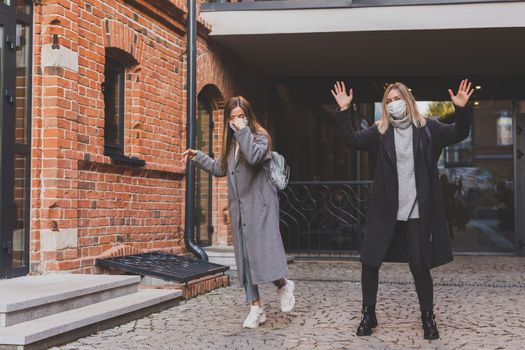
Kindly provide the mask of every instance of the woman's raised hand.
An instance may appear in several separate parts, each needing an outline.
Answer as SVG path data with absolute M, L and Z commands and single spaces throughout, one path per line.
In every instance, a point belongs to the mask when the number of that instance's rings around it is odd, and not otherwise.
M 182 153 L 182 157 L 183 157 L 182 161 L 183 163 L 187 163 L 188 161 L 188 159 L 192 159 L 197 155 L 197 151 L 192 149 L 187 149 L 186 151 Z
M 469 79 L 466 79 L 462 80 L 459 86 L 457 94 L 455 96 L 451 89 L 448 90 L 449 93 L 452 101 L 454 105 L 460 107 L 464 107 L 467 103 L 470 97 L 474 91 L 474 89 L 471 89 L 471 83 L 467 80 Z
M 341 111 L 343 111 L 349 108 L 353 98 L 353 93 L 352 89 L 350 89 L 348 94 L 347 95 L 346 90 L 344 82 L 340 82 L 338 81 L 334 84 L 334 88 L 331 92 L 335 99 Z

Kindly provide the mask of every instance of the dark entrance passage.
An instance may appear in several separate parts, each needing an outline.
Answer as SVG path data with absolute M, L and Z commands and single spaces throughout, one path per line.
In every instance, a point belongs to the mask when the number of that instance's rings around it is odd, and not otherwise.
M 285 155 L 291 168 L 291 186 L 280 195 L 282 234 L 287 251 L 301 256 L 350 256 L 358 253 L 366 222 L 367 196 L 374 171 L 374 163 L 368 154 L 344 148 L 339 139 L 335 119 L 335 105 L 330 92 L 333 82 L 344 77 L 331 78 L 289 78 L 276 81 L 272 104 L 279 119 L 275 121 L 274 130 L 277 149 Z M 444 150 L 438 163 L 448 216 L 452 246 L 455 253 L 496 254 L 519 254 L 523 251 L 516 218 L 518 211 L 516 194 L 523 184 L 523 175 L 516 175 L 516 164 L 521 160 L 518 155 L 519 130 L 516 126 L 519 107 L 525 100 L 525 91 L 519 87 L 525 80 L 524 76 L 481 77 L 469 77 L 475 85 L 476 91 L 472 98 L 473 117 L 471 133 L 467 139 Z M 456 89 L 461 77 L 392 77 L 379 79 L 344 79 L 354 90 L 353 116 L 355 129 L 365 128 L 373 124 L 380 116 L 379 109 L 384 87 L 390 82 L 401 81 L 411 88 L 418 102 L 418 107 L 422 113 L 446 123 L 453 123 L 453 107 L 449 101 L 448 88 Z

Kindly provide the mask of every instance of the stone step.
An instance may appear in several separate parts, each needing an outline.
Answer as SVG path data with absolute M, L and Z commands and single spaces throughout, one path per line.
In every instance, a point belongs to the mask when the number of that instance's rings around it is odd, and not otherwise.
M 0 349 L 22 349 L 31 343 L 32 345 L 44 342 L 49 339 L 65 334 L 106 321 L 111 320 L 121 321 L 120 323 L 127 321 L 124 316 L 145 308 L 149 308 L 155 305 L 179 299 L 182 294 L 181 290 L 145 289 L 132 294 L 119 297 L 76 309 L 67 311 L 41 318 L 36 319 L 4 328 L 0 328 Z M 55 342 L 49 342 L 41 347 L 36 346 L 36 348 L 44 348 L 58 344 L 64 340 Z M 69 339 L 77 338 L 79 336 L 75 336 Z
M 230 272 L 237 270 L 233 246 L 221 246 L 215 245 L 217 246 L 210 246 L 204 248 L 208 256 L 210 262 L 228 266 L 230 267 Z
M 234 250 L 233 246 L 208 246 L 210 247 L 205 247 L 204 249 L 209 257 L 228 257 L 233 256 L 234 252 Z
M 0 281 L 0 329 L 36 319 L 97 303 L 137 292 L 141 276 L 99 275 L 69 274 L 51 274 L 39 276 L 28 276 Z
M 230 267 L 230 270 L 236 270 L 236 262 L 234 257 L 209 257 L 209 261 L 213 263 L 224 265 Z

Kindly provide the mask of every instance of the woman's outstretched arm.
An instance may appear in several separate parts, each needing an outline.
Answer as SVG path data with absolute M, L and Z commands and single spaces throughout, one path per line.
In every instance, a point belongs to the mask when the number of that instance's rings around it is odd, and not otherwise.
M 433 139 L 435 139 L 437 144 L 434 146 L 441 150 L 442 147 L 457 143 L 468 137 L 471 125 L 471 110 L 467 105 L 468 101 L 474 90 L 471 88 L 471 84 L 466 78 L 460 82 L 457 95 L 450 89 L 448 90 L 455 108 L 455 122 L 452 124 L 446 124 L 438 121 L 433 124 L 432 133 Z
M 196 150 L 188 149 L 182 154 L 183 160 L 186 163 L 190 158 L 195 162 L 196 166 L 210 173 L 216 177 L 223 177 L 227 175 L 226 169 L 222 168 L 219 161 L 212 158 L 206 154 L 200 151 Z
M 339 81 L 334 84 L 334 88 L 331 92 L 335 99 L 339 107 L 336 116 L 340 138 L 344 144 L 354 149 L 370 151 L 375 149 L 378 146 L 379 132 L 376 126 L 373 126 L 361 131 L 354 131 L 353 129 L 350 110 L 350 105 L 353 98 L 353 92 L 352 88 L 347 95 L 344 82 L 339 82 Z

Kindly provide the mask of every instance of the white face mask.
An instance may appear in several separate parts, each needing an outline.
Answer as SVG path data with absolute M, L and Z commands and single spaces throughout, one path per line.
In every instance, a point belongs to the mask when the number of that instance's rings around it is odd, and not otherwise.
M 238 117 L 242 122 L 241 124 L 241 128 L 248 126 L 248 121 L 246 117 L 242 118 Z M 230 120 L 229 123 L 230 128 L 234 131 L 237 131 L 238 129 L 235 125 L 233 120 Z
M 406 102 L 403 100 L 397 100 L 391 102 L 387 104 L 387 112 L 395 119 L 400 119 L 406 116 Z
M 242 122 L 241 125 L 242 129 L 243 128 L 248 126 L 248 120 L 245 116 L 244 118 L 240 118 Z

